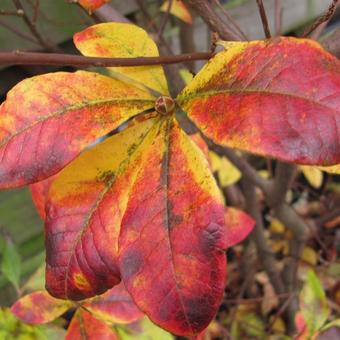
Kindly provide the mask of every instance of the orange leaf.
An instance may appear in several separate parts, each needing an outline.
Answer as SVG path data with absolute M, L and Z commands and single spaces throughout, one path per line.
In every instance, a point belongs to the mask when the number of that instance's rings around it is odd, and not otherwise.
M 170 9 L 170 13 L 175 16 L 176 16 L 183 21 L 189 24 L 192 24 L 192 17 L 186 5 L 180 0 L 173 0 Z M 160 10 L 166 13 L 169 7 L 169 2 L 170 1 L 166 0 L 161 7 Z
M 24 80 L 12 89 L 7 95 L 7 99 L 0 107 L 0 188 L 15 187 L 40 181 L 56 173 L 79 154 L 82 149 L 110 131 L 132 116 L 148 108 L 153 107 L 154 98 L 147 92 L 113 79 L 94 73 L 79 71 L 75 73 L 67 73 L 61 72 L 42 75 Z
M 65 340 L 94 340 L 98 339 L 113 340 L 120 340 L 116 332 L 104 322 L 97 319 L 89 313 L 79 308 L 76 313 L 72 319 L 66 334 Z
M 176 99 L 189 116 L 202 131 L 217 143 L 262 155 L 303 164 L 311 164 L 328 165 L 340 163 L 339 133 L 340 119 L 340 61 L 322 49 L 319 44 L 311 40 L 282 37 L 266 41 L 238 42 L 221 42 L 227 50 L 217 54 L 200 72 Z
M 91 13 L 98 8 L 104 5 L 104 4 L 109 2 L 111 0 L 78 0 L 78 3 L 90 13 Z
M 27 323 L 34 324 L 42 324 L 47 323 L 52 321 L 61 315 L 71 307 L 72 303 L 67 301 L 56 299 L 51 296 L 45 291 L 39 291 L 27 295 L 19 299 L 11 308 L 12 313 L 14 313 L 18 318 Z

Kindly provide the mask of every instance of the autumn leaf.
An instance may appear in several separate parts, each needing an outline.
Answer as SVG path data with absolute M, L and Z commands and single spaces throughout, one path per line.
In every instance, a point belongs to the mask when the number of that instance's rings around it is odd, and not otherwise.
M 66 335 L 65 340 L 73 340 L 96 339 L 115 340 L 119 340 L 118 336 L 114 329 L 109 326 L 104 322 L 95 318 L 94 316 L 82 309 L 78 309 L 76 313 L 72 319 L 70 324 Z
M 308 271 L 306 281 L 302 290 L 300 294 L 300 300 L 301 316 L 306 324 L 308 330 L 311 335 L 315 334 L 323 326 L 327 319 L 330 313 L 325 293 L 321 284 L 315 273 L 312 271 Z
M 337 164 L 333 166 L 323 167 L 319 167 L 320 170 L 333 174 L 340 174 L 340 164 Z
M 302 172 L 304 176 L 312 187 L 317 189 L 321 187 L 323 179 L 323 174 L 321 170 L 317 167 L 313 166 L 301 166 L 299 167 Z
M 274 157 L 287 161 L 305 164 L 330 165 L 340 163 L 339 135 L 338 131 L 340 124 L 340 99 L 339 95 L 340 83 L 340 61 L 322 49 L 319 44 L 311 40 L 281 37 L 273 40 L 245 42 L 221 42 L 226 50 L 216 55 L 196 76 L 193 80 L 178 96 L 177 101 L 200 129 L 217 143 L 251 152 L 268 157 Z
M 120 133 L 109 138 L 81 155 L 60 173 L 50 188 L 46 208 L 47 216 L 45 226 L 47 259 L 46 286 L 50 293 L 57 297 L 77 300 L 87 298 L 102 293 L 120 282 L 120 276 L 117 264 L 119 228 L 131 190 L 131 183 L 137 175 L 139 156 L 152 142 L 153 135 L 149 133 L 155 123 L 152 119 L 127 129 Z
M 145 315 L 138 309 L 123 285 L 121 282 L 120 284 L 107 291 L 107 292 L 99 296 L 93 298 L 82 303 L 82 307 L 93 314 L 96 318 L 104 321 L 109 323 L 118 324 L 124 324 L 133 322 Z
M 106 3 L 107 3 L 111 0 L 78 0 L 78 3 L 84 8 L 91 14 L 92 12 Z
M 47 209 L 46 237 L 47 241 L 47 287 L 54 296 L 81 299 L 101 292 L 114 284 L 105 280 L 109 272 L 107 265 L 113 263 L 119 250 L 119 268 L 125 285 L 137 306 L 159 325 L 177 334 L 194 334 L 205 328 L 216 312 L 223 292 L 225 272 L 225 256 L 223 251 L 224 209 L 221 196 L 211 174 L 206 160 L 200 150 L 184 133 L 171 116 L 153 118 L 135 125 L 86 152 L 61 172 L 50 188 Z M 120 231 L 119 244 L 116 238 Z
M 68 73 L 60 72 L 42 75 L 27 79 L 18 84 L 8 93 L 6 101 L 0 106 L 0 188 L 15 187 L 39 181 L 51 176 L 56 173 L 79 154 L 82 149 L 112 130 L 132 116 L 154 106 L 154 97 L 147 92 L 114 79 L 90 72 L 79 71 L 74 73 Z
M 188 24 L 192 24 L 192 17 L 186 5 L 180 0 L 173 0 L 171 4 L 170 9 L 170 13 Z M 169 0 L 165 0 L 160 9 L 161 11 L 166 12 L 168 11 L 169 5 Z
M 56 299 L 50 295 L 45 291 L 38 291 L 27 295 L 19 299 L 11 308 L 12 313 L 16 315 L 16 317 L 25 322 L 32 324 L 42 324 L 47 323 L 52 321 L 61 315 L 66 311 L 72 306 L 72 302 L 63 300 Z
M 122 57 L 129 58 L 144 57 L 159 56 L 158 48 L 155 43 L 142 28 L 131 24 L 121 23 L 104 23 L 92 26 L 74 35 L 74 43 L 83 55 L 95 57 Z M 124 67 L 112 67 L 108 68 L 112 76 L 131 83 L 144 89 L 146 87 L 156 91 L 160 94 L 169 95 L 167 81 L 162 66 L 158 65 L 152 66 Z
M 231 247 L 239 243 L 245 239 L 253 229 L 255 225 L 255 220 L 243 211 L 236 208 L 230 207 L 225 208 L 225 231 L 223 235 L 224 239 L 224 247 L 227 248 Z
M 129 199 L 127 209 L 122 221 L 119 240 L 120 254 L 119 262 L 123 281 L 138 307 L 143 311 L 158 325 L 178 335 L 194 335 L 206 327 L 216 312 L 223 292 L 225 269 L 225 259 L 222 240 L 224 222 L 223 217 L 223 206 L 219 191 L 210 172 L 204 156 L 199 149 L 184 133 L 175 122 L 170 119 L 161 123 L 153 144 L 145 155 L 145 162 L 134 185 L 133 193 Z

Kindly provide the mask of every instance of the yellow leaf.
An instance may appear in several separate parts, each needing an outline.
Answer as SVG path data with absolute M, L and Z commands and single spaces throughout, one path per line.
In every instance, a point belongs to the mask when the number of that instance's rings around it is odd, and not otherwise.
M 317 254 L 314 249 L 308 246 L 306 246 L 303 250 L 302 254 L 301 255 L 301 259 L 307 263 L 313 266 L 315 266 L 317 262 Z
M 219 180 L 220 183 L 222 187 L 225 187 L 235 183 L 240 179 L 242 174 L 241 173 L 228 159 L 224 157 L 220 157 L 215 153 L 211 151 L 210 150 L 209 155 L 211 167 L 213 172 L 217 172 Z
M 270 232 L 275 233 L 281 234 L 285 232 L 285 226 L 277 219 L 273 219 L 270 224 L 269 227 Z
M 240 179 L 242 175 L 240 171 L 227 159 L 224 157 L 222 157 L 221 162 L 221 166 L 218 172 L 218 176 L 220 183 L 221 186 L 224 187 L 231 185 L 235 183 Z
M 183 68 L 179 70 L 180 75 L 183 80 L 184 81 L 186 85 L 190 83 L 193 78 L 193 74 L 187 69 Z
M 307 180 L 311 186 L 317 189 L 321 187 L 323 179 L 323 174 L 321 170 L 317 167 L 311 166 L 300 166 L 300 168 L 304 175 Z
M 173 0 L 170 9 L 170 13 L 185 22 L 189 24 L 192 24 L 192 17 L 188 9 L 184 3 L 182 1 L 178 0 Z M 169 1 L 166 0 L 161 7 L 160 10 L 164 12 L 167 12 L 169 7 Z
M 159 56 L 157 46 L 144 30 L 132 24 L 120 23 L 104 23 L 92 26 L 74 35 L 74 43 L 83 55 L 95 57 L 123 57 L 127 58 Z M 141 86 L 150 88 L 162 94 L 169 94 L 165 75 L 162 66 L 158 65 L 152 66 L 124 67 L 112 67 L 108 68 L 113 76 L 126 81 L 131 80 Z
M 321 170 L 329 173 L 336 174 L 340 174 L 340 164 L 336 164 L 338 165 L 323 167 L 317 167 Z

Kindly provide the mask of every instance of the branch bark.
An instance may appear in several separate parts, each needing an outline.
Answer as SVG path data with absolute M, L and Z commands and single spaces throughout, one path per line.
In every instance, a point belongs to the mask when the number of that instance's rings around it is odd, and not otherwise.
M 209 60 L 213 55 L 212 53 L 204 52 L 189 53 L 178 55 L 151 57 L 125 58 L 108 58 L 88 57 L 68 54 L 48 53 L 40 53 L 15 51 L 13 52 L 4 52 L 0 53 L 0 65 L 16 65 L 20 64 L 25 65 L 58 65 L 63 66 L 86 67 L 94 66 L 98 67 L 123 66 L 161 65 L 172 64 L 197 60 Z

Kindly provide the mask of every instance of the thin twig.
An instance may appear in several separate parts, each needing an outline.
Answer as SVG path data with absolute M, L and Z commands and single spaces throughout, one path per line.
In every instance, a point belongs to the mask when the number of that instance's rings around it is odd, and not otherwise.
M 262 0 L 256 0 L 258 6 L 264 32 L 267 39 L 271 38 L 271 34 L 270 31 L 267 17 L 263 2 Z
M 338 0 L 332 0 L 332 2 L 325 13 L 316 20 L 312 25 L 303 35 L 303 37 L 307 37 L 309 35 L 318 27 L 325 22 L 329 21 L 331 19 L 335 12 L 338 4 Z
M 276 36 L 280 36 L 282 33 L 282 0 L 275 0 L 275 16 L 274 14 L 275 20 L 275 34 Z
M 249 40 L 249 39 L 238 24 L 232 17 L 228 12 L 221 4 L 219 0 L 214 0 L 214 1 L 216 5 L 221 11 L 225 17 L 231 24 L 232 26 L 229 25 L 230 29 L 236 34 L 239 35 L 240 39 L 245 40 Z
M 220 38 L 224 40 L 231 40 L 238 41 L 240 40 L 239 36 L 232 31 L 230 29 L 221 19 L 215 12 L 213 7 L 208 1 L 204 0 L 184 0 L 185 4 L 186 3 L 197 12 L 213 32 L 217 32 Z
M 56 49 L 55 48 L 45 41 L 36 28 L 35 24 L 33 23 L 26 13 L 22 5 L 20 0 L 12 0 L 14 4 L 18 11 L 22 11 L 23 12 L 22 17 L 27 26 L 33 35 L 44 49 L 52 51 Z
M 35 44 L 38 46 L 40 46 L 38 41 L 35 40 L 35 39 L 28 35 L 15 28 L 8 24 L 0 20 L 0 26 L 4 27 L 5 28 L 11 32 L 15 34 L 19 37 L 25 40 L 30 41 L 30 42 Z
M 167 24 L 170 16 L 170 12 L 172 4 L 173 4 L 173 0 L 169 0 L 168 3 L 168 5 L 166 11 L 163 16 L 161 21 L 159 30 L 158 32 L 157 41 L 160 41 L 163 36 L 164 31 Z
M 23 16 L 23 11 L 19 10 L 15 11 L 10 11 L 0 10 L 0 15 L 5 16 Z
M 25 65 L 58 65 L 63 66 L 86 67 L 94 66 L 98 67 L 129 66 L 160 65 L 173 64 L 195 60 L 207 60 L 214 56 L 211 53 L 199 52 L 176 55 L 153 57 L 121 58 L 110 58 L 88 57 L 76 55 L 51 53 L 41 53 L 16 51 L 14 52 L 0 52 L 0 65 L 16 65 L 20 64 Z
M 259 258 L 270 280 L 270 281 L 274 288 L 276 294 L 281 294 L 285 293 L 285 289 L 281 277 L 274 255 L 268 243 L 264 233 L 264 229 L 263 220 L 260 209 L 254 186 L 249 180 L 244 177 L 241 180 L 242 189 L 245 196 L 246 202 L 246 209 L 249 214 L 255 219 L 256 223 L 255 227 L 250 235 L 250 237 L 254 242 L 256 246 Z

